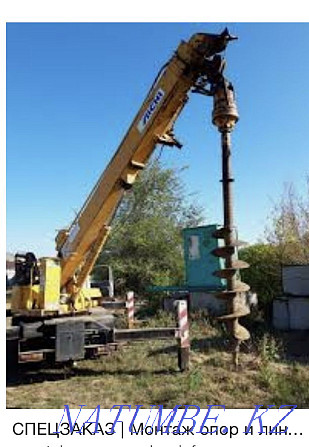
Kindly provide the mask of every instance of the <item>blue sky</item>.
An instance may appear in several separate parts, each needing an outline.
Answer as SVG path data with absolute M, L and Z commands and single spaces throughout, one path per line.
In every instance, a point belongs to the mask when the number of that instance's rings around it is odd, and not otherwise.
M 173 53 L 181 39 L 188 39 L 194 32 L 219 32 L 227 25 L 232 33 L 238 36 L 239 40 L 230 44 L 225 54 L 228 64 L 226 73 L 236 88 L 240 120 L 232 137 L 235 184 L 235 213 L 241 239 L 253 242 L 262 236 L 273 201 L 278 200 L 285 182 L 293 182 L 300 192 L 305 188 L 305 175 L 309 173 L 308 153 L 309 105 L 309 24 L 207 23 L 140 24 L 68 23 L 54 24 L 8 23 L 7 28 L 7 250 L 13 252 L 20 250 L 33 250 L 39 255 L 54 255 L 54 238 L 57 229 L 62 228 L 70 223 L 113 154 L 140 106 L 157 72 Z M 165 149 L 160 159 L 165 166 L 180 167 L 189 165 L 182 177 L 189 192 L 195 192 L 199 202 L 204 208 L 208 223 L 222 222 L 219 135 L 211 123 L 211 99 L 198 95 L 191 95 L 190 100 L 175 126 L 175 134 L 184 144 L 183 150 Z

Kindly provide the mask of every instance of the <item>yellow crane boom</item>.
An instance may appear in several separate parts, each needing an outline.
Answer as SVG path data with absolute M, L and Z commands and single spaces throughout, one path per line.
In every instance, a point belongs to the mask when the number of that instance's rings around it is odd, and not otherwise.
M 133 185 L 139 173 L 145 166 L 157 143 L 180 146 L 173 134 L 173 126 L 188 98 L 188 92 L 193 88 L 202 92 L 207 81 L 215 78 L 223 69 L 223 61 L 218 54 L 224 50 L 228 42 L 233 38 L 226 29 L 220 34 L 211 34 L 201 33 L 195 34 L 186 42 L 181 42 L 172 58 L 160 71 L 123 140 L 80 211 L 69 228 L 58 232 L 56 239 L 56 247 L 61 259 L 61 275 L 60 284 L 62 289 L 68 292 L 73 283 L 75 288 L 75 293 L 80 289 L 91 270 L 108 236 L 111 221 L 125 191 Z

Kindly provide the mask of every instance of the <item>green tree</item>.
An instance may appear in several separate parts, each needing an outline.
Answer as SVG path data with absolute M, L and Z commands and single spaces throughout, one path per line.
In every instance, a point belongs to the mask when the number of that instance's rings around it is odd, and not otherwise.
M 239 258 L 249 263 L 251 267 L 241 271 L 242 280 L 249 284 L 252 290 L 258 294 L 259 302 L 262 307 L 269 304 L 274 298 L 280 294 L 281 290 L 281 269 L 279 252 L 276 246 L 268 244 L 259 243 L 242 249 L 239 252 Z
M 286 184 L 282 195 L 279 201 L 272 208 L 270 216 L 270 224 L 266 229 L 266 241 L 272 245 L 277 247 L 281 263 L 286 264 L 298 264 L 309 263 L 309 175 L 306 180 L 306 189 L 304 194 L 300 194 L 295 188 L 293 184 Z
M 182 170 L 164 169 L 158 161 L 152 161 L 142 173 L 131 190 L 127 192 L 117 212 L 112 225 L 112 232 L 106 247 L 99 257 L 98 264 L 104 263 L 112 266 L 116 280 L 115 284 L 119 293 L 131 288 L 138 293 L 143 292 L 149 285 L 170 285 L 179 284 L 183 281 L 184 269 L 181 229 L 185 227 L 199 225 L 202 221 L 202 214 L 201 209 L 186 192 L 180 176 Z

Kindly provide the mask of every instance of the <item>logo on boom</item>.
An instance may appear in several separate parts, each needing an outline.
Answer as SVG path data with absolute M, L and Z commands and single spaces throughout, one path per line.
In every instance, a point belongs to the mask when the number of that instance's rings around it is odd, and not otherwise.
M 143 116 L 139 122 L 137 126 L 138 129 L 141 134 L 150 120 L 158 105 L 161 101 L 164 95 L 164 91 L 160 88 L 155 95 L 153 100 L 151 102 Z

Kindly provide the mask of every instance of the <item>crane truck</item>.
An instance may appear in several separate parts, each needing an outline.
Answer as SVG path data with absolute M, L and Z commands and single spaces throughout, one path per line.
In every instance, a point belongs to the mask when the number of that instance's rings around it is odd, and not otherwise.
M 33 253 L 15 254 L 15 284 L 12 291 L 12 325 L 7 330 L 7 363 L 15 369 L 22 354 L 40 352 L 58 362 L 80 359 L 96 348 L 114 341 L 113 316 L 102 309 L 99 290 L 85 287 L 87 277 L 91 272 L 111 230 L 112 219 L 126 191 L 131 188 L 158 144 L 181 147 L 173 131 L 174 123 L 188 100 L 190 91 L 214 97 L 213 122 L 218 126 L 225 140 L 231 129 L 228 123 L 234 124 L 238 118 L 234 103 L 233 86 L 224 78 L 225 59 L 220 55 L 234 38 L 226 28 L 221 34 L 196 33 L 187 41 L 182 41 L 169 61 L 161 68 L 125 136 L 69 228 L 61 229 L 56 236 L 56 246 L 57 256 L 37 258 Z M 214 237 L 229 238 L 229 252 L 216 254 L 231 260 L 234 248 L 231 238 L 230 222 L 225 222 L 222 233 Z M 241 266 L 230 261 L 225 274 L 230 277 Z M 229 299 L 236 296 L 234 283 L 224 296 Z M 228 317 L 235 325 L 240 315 L 232 312 Z

